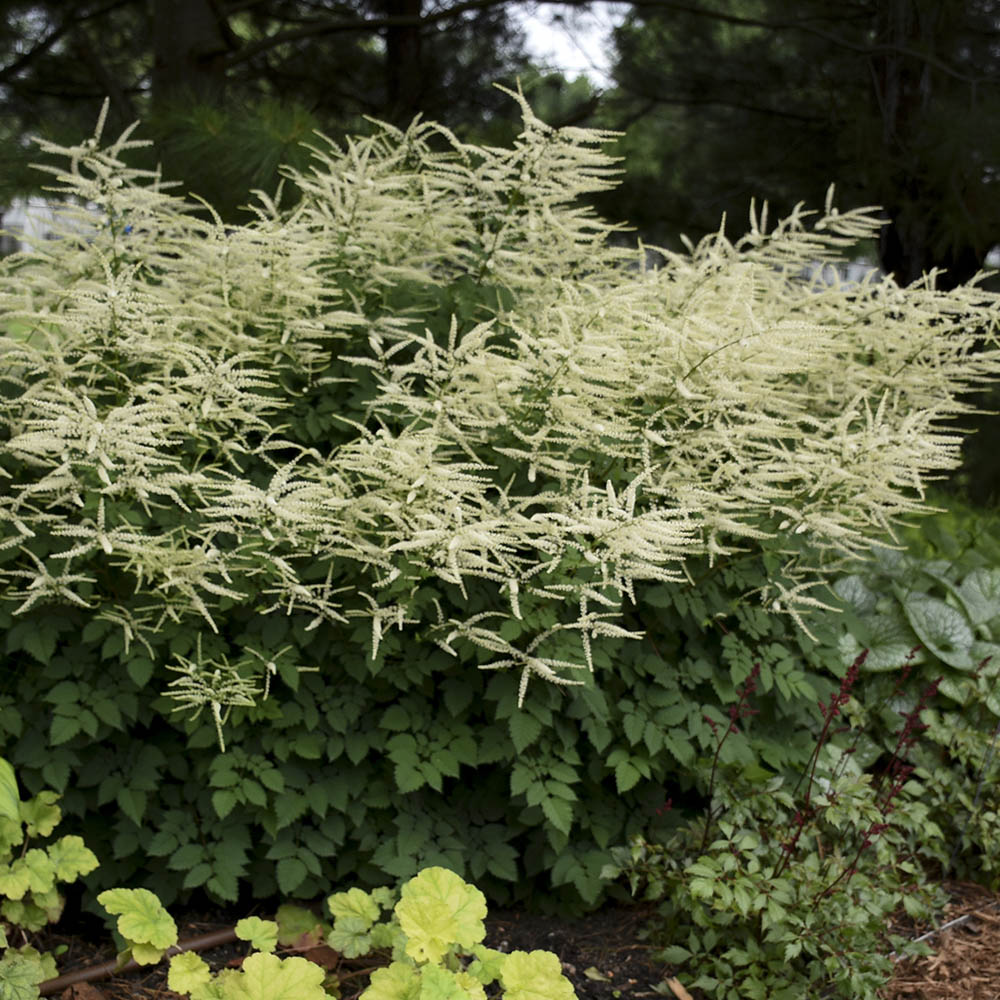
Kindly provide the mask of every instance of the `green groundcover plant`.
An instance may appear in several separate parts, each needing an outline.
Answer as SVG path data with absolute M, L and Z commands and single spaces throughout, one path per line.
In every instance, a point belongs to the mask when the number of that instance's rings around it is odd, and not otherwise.
M 816 588 L 906 515 L 922 511 L 925 480 L 960 459 L 948 419 L 965 410 L 962 393 L 996 376 L 998 299 L 972 284 L 945 295 L 928 279 L 904 290 L 889 279 L 828 288 L 802 275 L 808 261 L 832 262 L 879 226 L 873 209 L 847 211 L 797 212 L 768 231 L 765 210 L 735 246 L 719 232 L 684 254 L 611 245 L 615 231 L 575 201 L 614 182 L 601 131 L 548 128 L 517 94 L 524 130 L 510 150 L 467 145 L 434 123 L 382 126 L 341 148 L 317 137 L 312 171 L 287 171 L 301 199 L 260 193 L 246 226 L 200 221 L 159 177 L 127 166 L 132 131 L 103 146 L 102 131 L 62 154 L 53 189 L 94 211 L 59 239 L 0 264 L 0 315 L 16 336 L 0 337 L 0 620 L 9 670 L 0 681 L 0 744 L 30 790 L 60 790 L 66 814 L 102 858 L 88 888 L 142 881 L 166 900 L 200 887 L 223 901 L 251 892 L 308 896 L 352 871 L 370 887 L 440 864 L 479 880 L 498 899 L 542 875 L 588 906 L 600 901 L 605 850 L 649 826 L 652 802 L 666 782 L 697 791 L 699 758 L 715 741 L 705 716 L 730 703 L 759 657 L 762 710 L 774 723 L 770 743 L 727 742 L 725 758 L 759 754 L 771 767 L 808 759 L 809 709 L 843 668 Z
M 49 837 L 61 819 L 57 793 L 45 791 L 30 799 L 21 801 L 14 770 L 7 760 L 0 758 L 0 950 L 0 998 L 14 1000 L 28 997 L 32 985 L 56 975 L 55 957 L 49 954 L 42 954 L 28 942 L 27 935 L 60 918 L 64 903 L 56 883 L 70 883 L 98 867 L 98 860 L 78 836 L 63 836 L 44 847 L 28 846 L 30 839 Z M 15 947 L 14 939 L 18 934 L 23 940 Z
M 368 894 L 357 888 L 331 895 L 327 902 L 334 921 L 331 928 L 300 907 L 283 906 L 272 921 L 250 916 L 236 923 L 236 935 L 254 948 L 239 970 L 224 970 L 215 975 L 196 953 L 184 952 L 171 956 L 167 985 L 194 1000 L 316 1000 L 340 995 L 338 977 L 301 957 L 279 958 L 273 954 L 279 942 L 318 940 L 317 932 L 347 958 L 385 951 L 392 961 L 372 973 L 370 984 L 360 996 L 365 1000 L 487 1000 L 484 987 L 498 981 L 507 1000 L 574 1000 L 575 993 L 555 955 L 542 951 L 505 953 L 484 947 L 486 904 L 483 894 L 446 868 L 426 868 L 396 891 L 381 887 Z M 58 919 L 62 901 L 53 888 L 56 878 L 67 882 L 97 866 L 97 860 L 78 837 L 63 837 L 45 851 L 34 848 L 7 862 L 0 874 L 0 947 L 0 1000 L 37 1000 L 41 983 L 56 976 L 55 958 L 25 943 L 16 949 L 8 943 L 8 933 L 24 935 Z M 115 916 L 120 943 L 119 968 L 131 959 L 142 966 L 159 962 L 178 942 L 176 924 L 158 898 L 146 889 L 117 888 L 103 891 L 96 900 L 106 912 Z M 59 819 L 56 794 L 21 802 L 12 766 L 0 758 L 0 832 L 11 847 L 26 835 L 51 833 Z M 382 921 L 382 907 L 393 913 Z M 22 902 L 30 890 L 33 900 Z

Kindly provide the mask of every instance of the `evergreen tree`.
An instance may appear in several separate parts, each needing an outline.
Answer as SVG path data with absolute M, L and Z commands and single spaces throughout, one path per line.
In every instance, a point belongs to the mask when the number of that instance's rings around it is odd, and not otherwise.
M 38 133 L 54 141 L 70 141 L 90 127 L 105 95 L 111 98 L 109 127 L 120 129 L 141 118 L 144 136 L 156 144 L 145 156 L 134 154 L 138 166 L 157 167 L 214 205 L 226 219 L 237 218 L 251 188 L 275 189 L 281 162 L 304 168 L 310 154 L 301 145 L 317 128 L 334 137 L 366 130 L 365 115 L 405 125 L 418 113 L 442 121 L 461 135 L 482 132 L 505 99 L 491 85 L 496 81 L 511 83 L 528 67 L 521 36 L 503 5 L 433 8 L 419 0 L 359 0 L 355 2 L 288 0 L 49 0 L 37 3 L 0 2 L 0 120 L 4 142 L 0 202 L 38 186 L 38 176 L 27 165 L 36 155 L 25 136 Z
M 601 124 L 629 129 L 622 146 L 629 165 L 622 201 L 602 206 L 608 214 L 628 217 L 655 238 L 669 241 L 685 230 L 693 239 L 718 228 L 721 213 L 728 213 L 731 233 L 742 229 L 750 196 L 766 197 L 779 216 L 799 201 L 815 202 L 833 180 L 844 203 L 882 205 L 889 221 L 876 248 L 882 266 L 905 285 L 933 267 L 946 268 L 938 287 L 948 288 L 968 280 L 981 266 L 990 248 L 1000 240 L 1000 199 L 996 195 L 996 168 L 1000 160 L 1000 135 L 987 125 L 1000 113 L 1000 53 L 995 45 L 1000 19 L 989 0 L 855 0 L 835 5 L 813 0 L 695 0 L 638 2 L 616 35 L 615 92 L 606 99 Z

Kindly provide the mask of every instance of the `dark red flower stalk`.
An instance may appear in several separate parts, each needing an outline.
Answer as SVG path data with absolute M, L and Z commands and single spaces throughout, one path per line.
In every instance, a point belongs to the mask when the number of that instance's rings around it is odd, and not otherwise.
M 719 758 L 722 747 L 729 735 L 740 732 L 737 724 L 739 720 L 758 714 L 758 710 L 751 708 L 749 704 L 749 696 L 755 692 L 760 672 L 760 662 L 754 665 L 743 686 L 737 689 L 739 699 L 737 703 L 729 708 L 729 726 L 718 741 L 713 760 L 709 786 L 709 799 L 711 800 L 714 788 Z M 714 817 L 710 810 L 706 822 L 700 850 L 705 849 Z M 718 737 L 718 726 L 709 716 L 705 715 L 714 735 Z
M 842 679 L 839 691 L 834 694 L 829 704 L 819 701 L 819 707 L 823 715 L 823 727 L 812 754 L 792 794 L 797 795 L 803 779 L 808 775 L 808 784 L 802 809 L 796 811 L 793 823 L 794 825 L 790 839 L 783 843 L 781 856 L 772 874 L 772 878 L 779 876 L 789 864 L 804 828 L 815 815 L 815 811 L 811 805 L 811 793 L 815 778 L 815 773 L 822 750 L 830 734 L 830 728 L 835 718 L 840 714 L 840 709 L 850 700 L 850 693 L 859 676 L 860 669 L 868 655 L 867 648 L 855 659 Z
M 858 678 L 860 669 L 867 658 L 869 650 L 864 649 L 851 665 L 842 680 L 840 690 L 834 694 L 828 706 L 821 699 L 818 703 L 823 716 L 823 727 L 809 762 L 800 777 L 793 794 L 797 794 L 804 778 L 808 775 L 808 783 L 805 798 L 805 807 L 809 806 L 811 799 L 811 793 L 819 758 L 823 747 L 827 740 L 832 722 L 840 713 L 840 708 L 849 701 L 851 691 Z
M 900 713 L 903 717 L 904 723 L 897 740 L 890 763 L 883 775 L 888 774 L 893 779 L 880 805 L 880 811 L 884 821 L 894 810 L 893 800 L 900 794 L 914 767 L 905 762 L 905 757 L 927 726 L 920 722 L 920 714 L 935 696 L 942 678 L 938 678 L 926 687 L 921 694 L 915 707 L 909 712 Z M 889 823 L 874 821 L 864 833 L 854 857 L 836 879 L 814 897 L 814 902 L 826 896 L 842 881 L 848 881 L 856 873 L 858 860 L 863 852 L 871 846 L 877 838 L 889 828 Z
M 900 713 L 905 721 L 901 730 L 889 764 L 876 781 L 875 787 L 880 788 L 886 775 L 892 780 L 881 805 L 883 813 L 891 811 L 892 800 L 898 795 L 914 768 L 904 761 L 909 752 L 927 726 L 920 722 L 920 715 L 931 699 L 936 696 L 939 684 L 943 678 L 939 677 L 924 689 L 915 707 L 909 712 Z

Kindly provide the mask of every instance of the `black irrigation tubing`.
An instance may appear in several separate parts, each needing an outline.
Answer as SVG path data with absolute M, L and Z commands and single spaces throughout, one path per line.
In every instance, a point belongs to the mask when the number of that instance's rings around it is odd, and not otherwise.
M 74 984 L 104 979 L 116 974 L 128 973 L 151 967 L 147 965 L 142 965 L 130 959 L 125 965 L 119 968 L 117 961 L 110 961 L 99 965 L 77 970 L 43 982 L 38 986 L 40 997 L 58 993 Z M 238 939 L 234 928 L 229 928 L 185 940 L 167 949 L 163 957 L 169 957 L 187 951 L 201 951 L 231 943 Z

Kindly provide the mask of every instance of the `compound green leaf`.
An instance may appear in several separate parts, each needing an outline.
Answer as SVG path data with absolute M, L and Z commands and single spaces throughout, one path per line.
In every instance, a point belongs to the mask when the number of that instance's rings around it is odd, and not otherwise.
M 400 901 L 394 909 L 400 925 L 407 936 L 406 953 L 416 961 L 438 963 L 454 943 L 467 950 L 481 942 L 486 933 L 483 923 L 487 910 L 485 898 L 479 890 L 469 885 L 452 871 L 439 867 L 431 867 L 423 870 L 403 887 Z
M 63 715 L 55 714 L 52 719 L 50 727 L 50 743 L 55 746 L 62 744 L 76 736 L 81 730 L 81 721 L 77 715 Z
M 393 731 L 406 731 L 410 726 L 410 719 L 408 714 L 402 706 L 398 705 L 392 705 L 384 712 L 379 724 L 380 728 L 387 729 Z
M 615 765 L 615 774 L 617 790 L 619 794 L 629 790 L 637 783 L 641 775 L 638 769 L 630 761 L 624 760 Z
M 232 810 L 238 802 L 238 797 L 233 791 L 226 789 L 221 789 L 216 791 L 212 795 L 212 804 L 217 815 L 220 819 L 224 819 Z
M 269 953 L 274 951 L 277 944 L 278 934 L 278 925 L 274 921 L 266 920 L 254 916 L 241 919 L 235 926 L 235 932 L 240 939 L 249 942 L 256 951 Z
M 294 892 L 305 879 L 308 873 L 305 864 L 297 858 L 284 858 L 278 862 L 276 871 L 278 885 L 281 892 L 287 894 Z
M 109 913 L 118 915 L 117 929 L 130 946 L 147 944 L 154 949 L 165 950 L 177 943 L 177 928 L 173 919 L 164 908 L 157 896 L 148 890 L 119 888 L 104 891 L 98 895 L 98 901 Z M 133 946 L 133 955 L 139 964 L 146 964 L 135 951 Z
M 561 798 L 546 796 L 540 802 L 543 813 L 550 824 L 562 833 L 568 835 L 572 826 L 573 814 L 573 808 L 572 803 Z
M 147 802 L 147 793 L 123 786 L 117 793 L 116 800 L 123 813 L 137 825 L 141 825 Z
M 519 755 L 538 738 L 542 729 L 542 724 L 537 718 L 526 711 L 516 710 L 510 717 L 508 722 L 510 735 L 516 751 Z
M 417 790 L 427 783 L 426 775 L 418 767 L 408 763 L 395 764 L 394 775 L 396 786 L 399 792 L 406 794 Z
M 531 952 L 515 951 L 509 954 L 501 970 L 501 979 L 505 992 L 505 1000 L 577 1000 L 572 984 L 563 976 L 559 958 L 551 952 L 536 950 Z
M 150 679 L 154 671 L 154 665 L 152 661 L 145 657 L 140 656 L 132 659 L 125 665 L 130 678 L 139 689 L 144 688 Z

